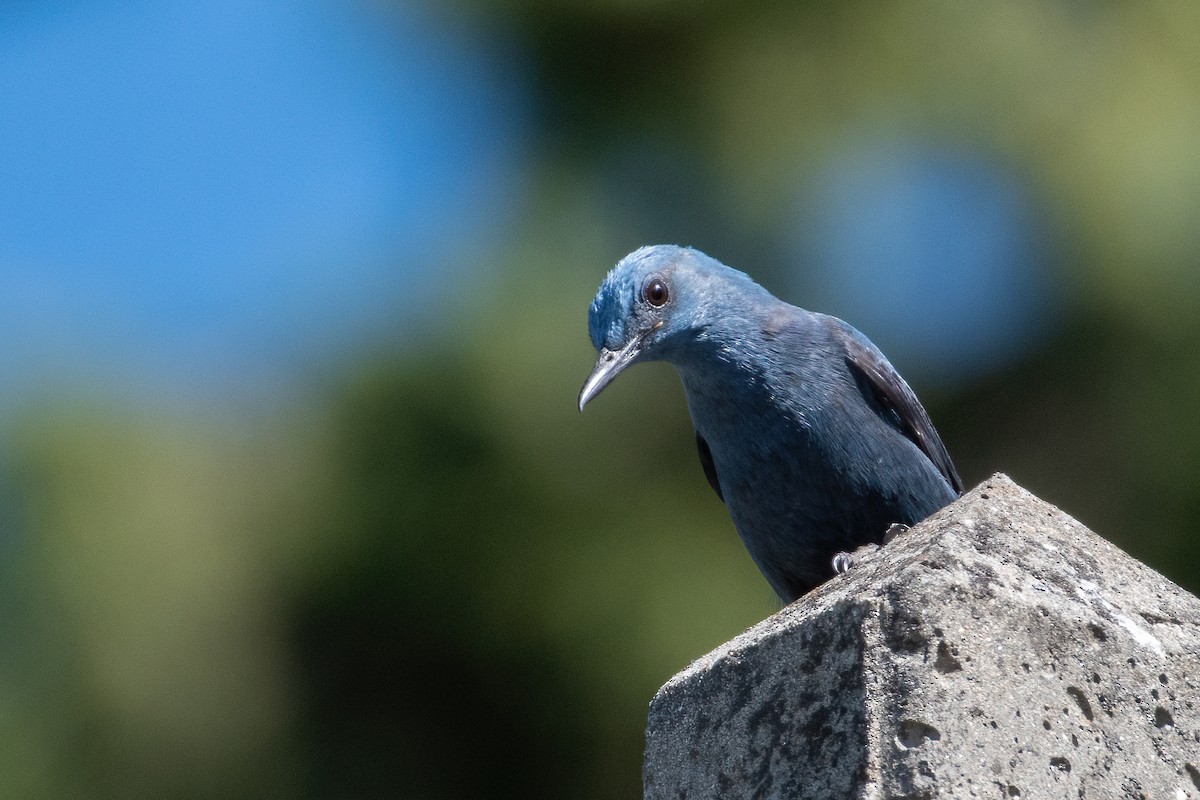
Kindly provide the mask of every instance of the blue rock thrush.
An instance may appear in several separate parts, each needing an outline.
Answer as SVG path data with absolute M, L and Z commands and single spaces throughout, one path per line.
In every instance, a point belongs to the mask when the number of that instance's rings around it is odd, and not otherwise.
M 835 574 L 834 557 L 868 543 L 880 543 L 892 524 L 912 525 L 960 496 L 963 486 L 944 445 L 913 391 L 877 348 L 860 332 L 836 317 L 804 310 L 779 300 L 747 276 L 694 249 L 663 245 L 641 248 L 622 259 L 604 280 L 589 311 L 589 334 L 600 355 L 578 398 L 580 410 L 628 366 L 641 361 L 664 360 L 674 365 L 681 377 L 705 476 L 727 508 L 747 550 L 775 592 L 788 603 Z

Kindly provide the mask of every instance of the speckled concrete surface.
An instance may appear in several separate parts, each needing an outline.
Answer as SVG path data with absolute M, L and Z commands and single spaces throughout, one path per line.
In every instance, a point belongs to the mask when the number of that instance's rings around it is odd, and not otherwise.
M 1200 600 L 1108 543 L 1065 514 L 997 475 L 837 578 L 696 662 L 667 683 L 650 704 L 644 777 L 646 798 L 1088 798 L 1200 798 Z

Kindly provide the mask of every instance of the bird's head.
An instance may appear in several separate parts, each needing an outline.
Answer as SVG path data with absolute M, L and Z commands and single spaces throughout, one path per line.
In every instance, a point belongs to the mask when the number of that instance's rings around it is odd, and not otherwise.
M 624 257 L 606 276 L 589 310 L 589 334 L 599 356 L 578 397 L 580 410 L 627 367 L 637 362 L 673 358 L 707 330 L 730 290 L 748 286 L 762 292 L 748 277 L 693 249 L 671 245 L 657 245 L 642 248 Z

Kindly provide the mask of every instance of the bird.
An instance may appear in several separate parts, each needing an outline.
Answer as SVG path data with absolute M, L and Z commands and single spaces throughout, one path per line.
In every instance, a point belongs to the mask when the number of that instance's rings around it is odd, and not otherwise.
M 674 366 L 681 380 L 703 471 L 713 490 L 725 504 L 744 546 L 772 589 L 785 604 L 794 601 L 847 567 L 847 554 L 867 544 L 881 544 L 886 534 L 914 524 L 960 497 L 964 486 L 945 446 L 911 387 L 866 336 L 837 317 L 807 310 L 780 300 L 748 276 L 695 249 L 672 244 L 643 247 L 622 258 L 604 279 L 588 311 L 588 330 L 598 357 L 578 396 L 580 411 L 629 366 L 658 359 Z

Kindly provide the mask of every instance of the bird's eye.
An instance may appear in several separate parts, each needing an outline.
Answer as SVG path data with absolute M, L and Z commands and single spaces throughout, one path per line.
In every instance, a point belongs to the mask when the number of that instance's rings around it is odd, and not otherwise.
M 643 289 L 643 296 L 648 303 L 652 306 L 658 308 L 663 306 L 668 302 L 669 296 L 668 288 L 665 282 L 659 277 L 651 277 L 645 283 Z

